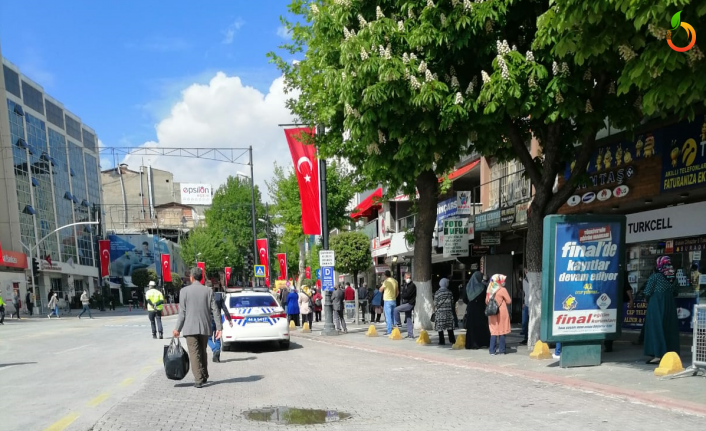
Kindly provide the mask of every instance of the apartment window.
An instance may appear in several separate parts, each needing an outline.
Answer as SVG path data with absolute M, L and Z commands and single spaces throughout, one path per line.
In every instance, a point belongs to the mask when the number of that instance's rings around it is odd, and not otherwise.
M 80 123 L 69 116 L 65 116 L 66 126 L 66 131 L 69 136 L 81 142 L 82 140 Z
M 63 109 L 49 101 L 46 101 L 46 116 L 48 121 L 59 128 L 64 129 L 64 116 Z
M 20 86 L 19 81 L 19 75 L 14 71 L 7 67 L 8 66 L 3 65 L 4 76 L 5 86 L 7 91 L 19 98 L 21 98 Z
M 31 185 L 29 173 L 28 152 L 29 145 L 25 139 L 25 133 L 23 116 L 17 113 L 17 108 L 19 105 L 13 102 L 8 99 L 9 127 L 12 142 L 18 143 L 12 147 L 12 152 L 18 201 L 18 209 L 20 221 L 20 229 L 22 242 L 30 247 L 34 245 L 35 238 L 34 227 L 34 217 L 31 216 L 37 212 L 32 208 L 30 212 L 27 208 L 31 208 Z
M 95 136 L 93 133 L 89 132 L 85 129 L 82 129 L 82 132 L 84 147 L 90 150 L 95 151 L 96 147 L 96 141 Z
M 489 185 L 489 203 L 491 207 L 499 208 L 517 199 L 518 194 L 523 195 L 529 192 L 529 181 L 521 177 L 524 167 L 519 160 L 514 160 L 509 162 L 497 163 L 491 168 L 491 182 Z
M 44 100 L 42 92 L 30 85 L 24 81 L 22 81 L 22 88 L 23 98 L 24 104 L 39 113 L 43 115 L 45 114 L 44 105 Z
M 54 192 L 57 217 L 59 226 L 64 226 L 74 222 L 73 215 L 73 196 L 69 190 L 69 176 L 66 139 L 64 135 L 50 128 L 48 131 L 48 138 L 51 157 L 54 161 L 53 177 L 55 190 Z M 75 238 L 75 227 L 62 229 L 58 232 L 60 253 L 62 262 L 77 262 L 78 257 Z

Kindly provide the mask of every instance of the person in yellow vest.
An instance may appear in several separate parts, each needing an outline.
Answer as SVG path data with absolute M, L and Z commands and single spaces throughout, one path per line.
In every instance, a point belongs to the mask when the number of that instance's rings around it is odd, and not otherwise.
M 1 293 L 0 296 L 0 324 L 3 325 L 4 325 L 5 312 L 5 304 L 3 300 Z
M 164 302 L 164 297 L 161 291 L 156 289 L 156 284 L 153 280 L 148 283 L 150 288 L 146 293 L 146 298 L 149 320 L 150 320 L 153 338 L 157 339 L 157 329 L 159 333 L 159 339 L 163 339 L 163 330 L 161 318 Z

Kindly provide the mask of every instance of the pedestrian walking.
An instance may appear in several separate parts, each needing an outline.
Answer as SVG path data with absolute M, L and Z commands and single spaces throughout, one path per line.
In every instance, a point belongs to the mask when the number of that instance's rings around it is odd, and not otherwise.
M 488 320 L 485 314 L 486 303 L 484 294 L 486 291 L 488 284 L 485 280 L 482 272 L 476 271 L 467 285 L 463 295 L 463 300 L 467 304 L 465 321 L 466 335 L 465 349 L 477 350 L 481 347 L 490 347 L 490 332 L 488 324 Z
M 292 287 L 286 298 L 288 322 L 294 321 L 296 326 L 300 326 L 300 320 L 299 297 L 295 287 Z
M 501 274 L 496 274 L 491 277 L 486 296 L 486 304 L 493 298 L 498 306 L 498 313 L 494 315 L 488 316 L 488 324 L 491 335 L 489 351 L 491 355 L 506 354 L 506 343 L 505 336 L 511 332 L 510 317 L 507 305 L 511 305 L 511 299 L 505 287 L 506 276 Z
M 343 330 L 344 333 L 347 333 L 347 327 L 344 314 L 345 306 L 344 308 L 345 297 L 345 293 L 343 288 L 339 285 L 333 293 L 332 296 L 332 301 L 334 316 L 335 324 L 337 331 Z
M 222 315 L 227 319 L 231 328 L 233 327 L 233 322 L 225 302 L 227 297 L 221 292 L 214 292 L 214 300 L 219 314 L 223 313 L 220 318 L 221 322 L 224 322 Z M 222 340 L 211 336 L 208 340 L 208 344 L 212 351 L 212 359 L 214 363 L 220 363 L 220 356 L 222 349 Z M 211 324 L 211 332 L 215 334 L 216 328 L 215 320 L 212 319 Z
M 69 297 L 67 293 L 65 293 L 64 296 L 64 307 L 65 305 L 64 313 L 67 314 L 71 314 L 71 311 Z
M 368 294 L 367 287 L 362 283 L 358 289 L 358 294 L 359 308 L 361 316 L 362 323 L 365 324 L 366 322 L 365 316 L 368 305 L 367 292 Z
M 383 305 L 386 322 L 386 335 L 390 335 L 392 331 L 393 319 L 393 315 L 396 304 L 396 299 L 399 293 L 397 281 L 392 276 L 390 271 L 386 269 L 385 274 L 386 278 L 379 289 L 379 291 L 383 293 Z
M 410 272 L 405 274 L 404 282 L 401 293 L 401 305 L 395 308 L 395 322 L 398 327 L 401 327 L 400 313 L 404 311 L 407 327 L 407 334 L 406 338 L 414 338 L 412 317 L 412 313 L 416 302 L 416 285 L 413 283 Z
M 5 303 L 3 299 L 1 293 L 0 296 L 0 325 L 4 325 L 5 311 Z
M 149 289 L 145 295 L 147 306 L 148 316 L 151 326 L 153 339 L 157 339 L 157 331 L 159 334 L 159 339 L 163 339 L 163 328 L 161 320 L 164 302 L 164 298 L 163 293 L 156 288 L 156 281 L 149 281 Z
M 649 357 L 648 364 L 658 364 L 665 353 L 669 352 L 675 352 L 680 355 L 680 346 L 678 320 L 674 298 L 678 292 L 678 283 L 675 276 L 675 271 L 669 256 L 659 256 L 656 261 L 656 272 L 649 277 L 644 293 L 648 303 L 644 327 L 644 354 Z
M 78 316 L 79 320 L 85 312 L 88 312 L 89 318 L 93 319 L 90 308 L 90 300 L 88 294 L 86 290 L 84 290 L 80 298 L 83 307 L 82 311 Z
M 381 316 L 383 312 L 383 293 L 376 289 L 373 293 L 373 296 L 371 300 L 372 313 L 371 316 L 371 323 L 380 323 Z
M 300 309 L 300 313 L 302 317 L 302 327 L 306 321 L 308 322 L 310 330 L 313 322 L 313 304 L 311 298 L 305 291 L 303 288 L 299 293 L 298 304 Z
M 173 331 L 173 336 L 178 338 L 182 333 L 187 341 L 187 347 L 189 352 L 191 369 L 195 380 L 194 386 L 201 389 L 209 377 L 207 365 L 207 350 L 208 338 L 212 335 L 211 328 L 211 321 L 215 322 L 216 329 L 215 334 L 216 339 L 220 339 L 222 326 L 219 314 L 212 292 L 198 281 L 203 277 L 202 269 L 194 266 L 191 270 L 191 284 L 181 289 L 179 307 L 179 312 L 176 327 Z
M 31 288 L 29 288 L 25 296 L 25 303 L 27 307 L 28 313 L 31 316 L 33 316 L 33 308 L 34 304 L 33 303 L 32 296 L 33 292 Z
M 439 288 L 434 296 L 434 305 L 435 309 L 434 318 L 435 329 L 439 335 L 439 345 L 445 345 L 444 331 L 447 331 L 451 344 L 455 344 L 456 340 L 454 333 L 453 307 L 454 307 L 453 295 L 448 288 L 450 283 L 449 279 L 443 277 L 439 283 Z
M 316 323 L 321 322 L 322 304 L 322 298 L 323 300 L 321 293 L 316 289 L 314 289 L 314 293 L 312 297 L 314 308 L 314 313 Z
M 20 313 L 21 307 L 19 290 L 14 290 L 13 293 L 13 297 L 12 302 L 13 300 L 13 305 L 17 319 L 17 320 L 21 320 Z
M 51 317 L 54 313 L 55 317 L 60 318 L 58 301 L 58 296 L 56 292 L 50 291 L 53 292 L 50 298 L 47 306 L 49 310 L 51 310 L 50 314 L 48 314 L 48 318 L 52 318 Z

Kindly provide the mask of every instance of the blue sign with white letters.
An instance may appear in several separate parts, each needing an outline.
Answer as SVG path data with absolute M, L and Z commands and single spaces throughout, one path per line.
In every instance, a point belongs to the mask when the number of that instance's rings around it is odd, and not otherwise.
M 321 267 L 322 283 L 322 291 L 333 291 L 335 286 L 334 277 L 334 267 Z
M 315 271 L 316 279 L 319 280 L 321 279 L 321 269 L 318 269 Z

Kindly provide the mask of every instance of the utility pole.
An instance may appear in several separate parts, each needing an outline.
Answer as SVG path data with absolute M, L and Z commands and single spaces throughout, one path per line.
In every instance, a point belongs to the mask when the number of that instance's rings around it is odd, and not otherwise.
M 251 176 L 250 174 L 251 190 L 251 194 L 252 202 L 251 209 L 253 237 L 253 248 L 254 256 L 258 256 L 257 240 L 256 217 L 255 199 L 254 180 L 254 164 L 253 159 L 252 146 L 249 147 L 250 164 Z M 252 284 L 254 288 L 257 279 L 256 279 L 253 269 L 253 275 Z
M 326 160 L 319 157 L 320 202 L 321 210 L 321 226 L 323 249 L 329 251 L 329 235 L 327 215 L 326 166 Z M 333 322 L 332 292 L 328 289 L 325 293 L 325 306 L 324 312 L 325 324 L 321 335 L 329 336 L 338 335 Z M 324 126 L 318 125 L 316 132 L 317 135 L 323 135 L 325 132 Z

